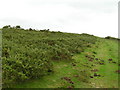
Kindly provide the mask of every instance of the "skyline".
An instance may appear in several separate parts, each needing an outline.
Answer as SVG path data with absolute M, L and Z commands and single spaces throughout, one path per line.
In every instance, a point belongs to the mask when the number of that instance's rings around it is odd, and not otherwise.
M 6 25 L 9 25 L 14 26 L 19 25 L 23 28 L 28 29 L 26 28 L 41 29 L 50 29 L 50 31 L 58 31 L 72 33 L 86 33 L 101 37 L 111 36 L 113 37 L 117 37 L 118 39 L 118 0 L 73 0 L 1 0 L 0 11 L 2 12 L 0 15 L 0 27 L 2 27 Z

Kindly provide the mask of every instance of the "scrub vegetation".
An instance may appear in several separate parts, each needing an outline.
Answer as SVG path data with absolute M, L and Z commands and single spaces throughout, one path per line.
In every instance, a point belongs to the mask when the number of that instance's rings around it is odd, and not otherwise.
M 30 29 L 24 29 L 19 26 L 11 27 L 9 24 L 8 26 L 4 26 L 1 30 L 2 30 L 2 73 L 3 87 L 6 88 L 14 87 L 15 88 L 112 88 L 117 88 L 118 86 L 118 75 L 120 71 L 118 68 L 120 65 L 118 61 L 118 45 L 119 39 L 113 38 L 109 36 L 105 38 L 102 38 L 84 33 L 83 34 L 65 33 L 59 31 L 57 32 L 53 31 L 49 31 L 49 29 L 41 30 L 37 30 L 29 28 Z

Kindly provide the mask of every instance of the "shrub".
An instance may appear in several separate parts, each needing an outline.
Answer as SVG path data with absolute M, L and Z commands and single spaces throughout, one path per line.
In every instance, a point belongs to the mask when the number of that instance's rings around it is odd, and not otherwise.
M 94 36 L 86 34 L 75 34 L 69 33 L 51 32 L 48 30 L 37 31 L 33 30 L 25 30 L 20 28 L 20 26 L 15 26 L 20 29 L 18 30 L 15 28 L 8 28 L 8 25 L 6 29 L 7 30 L 3 30 L 3 47 L 2 51 L 3 69 L 3 83 L 4 85 L 10 83 L 23 81 L 36 78 L 41 77 L 47 74 L 49 70 L 52 71 L 52 61 L 55 60 L 72 60 L 72 59 L 73 54 L 83 52 L 86 48 L 91 47 L 88 45 L 91 45 L 95 43 L 97 39 Z

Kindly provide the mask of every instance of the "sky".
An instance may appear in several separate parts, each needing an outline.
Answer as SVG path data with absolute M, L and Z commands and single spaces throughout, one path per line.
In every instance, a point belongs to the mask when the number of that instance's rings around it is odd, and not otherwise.
M 50 31 L 59 31 L 64 32 L 77 33 L 81 34 L 82 33 L 86 33 L 101 37 L 111 36 L 114 37 L 118 37 L 118 1 L 120 0 L 0 0 L 0 28 L 1 28 L 6 25 L 9 25 L 14 26 L 19 25 L 23 28 L 28 29 L 26 28 L 31 28 L 39 30 L 46 29 L 50 29 Z

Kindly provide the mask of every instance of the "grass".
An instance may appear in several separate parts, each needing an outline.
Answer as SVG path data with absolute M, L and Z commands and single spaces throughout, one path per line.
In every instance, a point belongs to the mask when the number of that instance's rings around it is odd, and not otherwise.
M 16 83 L 15 88 L 65 88 L 69 87 L 80 88 L 118 88 L 118 74 L 114 72 L 117 70 L 118 70 L 118 44 L 117 41 L 113 40 L 99 39 L 99 43 L 98 41 L 93 47 L 88 49 L 84 52 L 79 54 L 74 55 L 73 58 L 75 60 L 71 61 L 56 61 L 52 62 L 54 66 L 54 72 L 51 72 L 51 74 L 43 77 L 41 79 L 33 80 L 22 83 L 17 84 Z M 70 83 L 66 80 L 64 79 L 60 79 L 64 77 L 70 78 L 70 80 L 75 84 Z M 86 55 L 91 57 L 93 58 L 92 54 L 93 55 L 95 56 L 93 61 L 89 61 L 89 58 L 85 57 Z M 94 73 L 100 74 L 101 76 L 99 77 L 95 77 L 91 78 L 89 77 L 94 75 Z M 116 64 L 114 63 L 109 63 L 108 59 L 112 59 L 113 61 L 117 62 Z M 100 60 L 104 60 L 104 65 L 97 64 L 98 62 L 102 62 Z M 92 72 L 93 69 L 97 69 L 99 71 L 95 72 Z M 99 60 L 95 60 L 95 58 L 101 59 Z
M 113 40 L 103 40 L 99 43 L 101 43 L 98 50 L 96 50 L 97 53 L 99 53 L 95 56 L 105 61 L 105 65 L 99 66 L 101 65 L 97 65 L 96 68 L 99 69 L 99 72 L 97 72 L 105 77 L 94 79 L 94 84 L 95 82 L 97 87 L 110 88 L 114 88 L 118 87 L 118 74 L 115 73 L 116 70 L 118 70 L 118 42 Z M 108 59 L 113 59 L 113 61 L 117 62 L 117 64 L 109 63 Z

